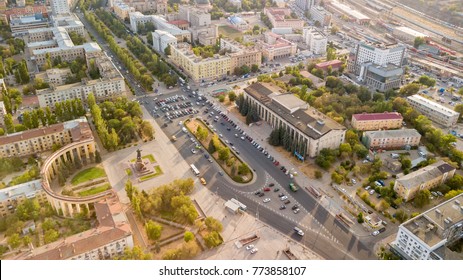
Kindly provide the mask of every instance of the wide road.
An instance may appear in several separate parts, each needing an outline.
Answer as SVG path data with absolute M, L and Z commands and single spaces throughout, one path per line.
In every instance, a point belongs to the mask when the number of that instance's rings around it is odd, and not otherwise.
M 213 122 L 212 118 L 202 112 L 209 106 L 197 106 L 194 98 L 188 98 L 201 113 L 195 115 L 208 120 L 217 133 L 223 135 L 223 139 L 233 143 L 236 149 L 240 152 L 239 156 L 248 163 L 250 167 L 254 169 L 256 179 L 252 184 L 242 185 L 234 183 L 227 175 L 221 177 L 218 173 L 221 169 L 216 162 L 211 163 L 204 157 L 205 151 L 194 154 L 190 151 L 196 146 L 190 139 L 191 135 L 182 132 L 179 122 L 188 118 L 184 117 L 173 120 L 171 124 L 164 118 L 164 114 L 158 108 L 157 112 L 161 117 L 156 117 L 153 111 L 156 105 L 153 100 L 154 96 L 147 96 L 139 99 L 160 125 L 169 124 L 163 129 L 167 136 L 176 135 L 178 141 L 174 143 L 181 154 L 189 164 L 194 163 L 207 182 L 210 190 L 226 200 L 236 198 L 248 207 L 248 213 L 253 214 L 259 219 L 293 239 L 303 244 L 321 256 L 327 259 L 376 259 L 373 249 L 374 243 L 380 239 L 372 236 L 365 232 L 360 236 L 353 233 L 347 228 L 336 220 L 330 212 L 321 205 L 319 201 L 306 192 L 301 190 L 297 192 L 290 192 L 288 188 L 291 179 L 272 163 L 264 154 L 260 152 L 247 140 L 241 140 L 239 132 L 221 117 L 218 122 Z M 254 196 L 255 191 L 260 190 L 271 182 L 275 183 L 275 188 L 280 188 L 279 192 L 270 191 L 263 197 Z M 277 195 L 282 192 L 287 195 L 291 201 L 283 211 L 278 208 L 283 204 Z M 302 238 L 293 232 L 294 225 L 304 229 L 305 234 Z M 183 91 L 157 96 L 158 100 L 179 94 L 187 96 Z M 291 209 L 296 202 L 302 210 L 299 214 L 294 214 Z M 270 203 L 263 203 L 262 198 L 271 198 Z M 226 127 L 231 128 L 229 132 Z

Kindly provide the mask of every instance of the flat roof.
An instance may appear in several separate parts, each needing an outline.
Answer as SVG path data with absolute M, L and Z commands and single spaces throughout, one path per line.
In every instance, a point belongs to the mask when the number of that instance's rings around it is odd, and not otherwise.
M 328 61 L 319 63 L 316 64 L 316 67 L 321 67 L 321 68 L 330 66 L 338 64 L 342 64 L 342 61 L 338 60 L 330 60 L 332 61 Z
M 20 196 L 33 197 L 34 197 L 37 192 L 41 190 L 42 190 L 41 179 L 37 179 L 39 180 L 35 180 L 9 187 L 2 189 L 0 189 L 0 201 L 5 201 L 11 199 L 13 199 Z
M 395 29 L 403 32 L 413 36 L 416 37 L 429 37 L 425 34 L 415 30 L 408 27 L 402 26 L 398 27 L 395 28 Z
M 331 4 L 335 7 L 341 10 L 349 15 L 359 20 L 370 20 L 370 18 L 356 10 L 353 9 L 348 6 L 343 4 L 336 1 L 331 1 Z
M 397 179 L 404 187 L 408 189 L 412 189 L 418 185 L 423 183 L 434 179 L 439 176 L 443 174 L 451 171 L 455 169 L 455 168 L 441 160 L 439 161 L 403 176 Z
M 431 100 L 425 98 L 418 94 L 417 94 L 410 96 L 406 98 L 424 106 L 440 113 L 446 116 L 453 117 L 453 116 L 457 116 L 461 115 L 457 112 L 439 104 Z
M 354 119 L 354 118 L 358 121 L 364 121 L 383 120 L 394 120 L 392 119 L 402 120 L 403 118 L 401 114 L 397 112 L 385 112 L 383 113 L 367 113 L 355 114 L 351 117 Z
M 368 131 L 364 132 L 366 136 L 372 139 L 392 138 L 403 137 L 421 137 L 421 134 L 415 129 L 400 129 L 398 130 L 386 130 Z

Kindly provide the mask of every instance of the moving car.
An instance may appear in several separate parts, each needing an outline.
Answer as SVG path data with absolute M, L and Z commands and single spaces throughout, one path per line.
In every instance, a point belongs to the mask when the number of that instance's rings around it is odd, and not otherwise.
M 207 184 L 206 180 L 202 177 L 201 176 L 200 181 L 202 185 L 206 185 Z
M 252 244 L 247 246 L 246 245 L 246 250 L 250 250 L 254 248 L 256 246 Z
M 250 251 L 251 253 L 252 254 L 257 253 L 258 252 L 258 248 L 254 248 Z

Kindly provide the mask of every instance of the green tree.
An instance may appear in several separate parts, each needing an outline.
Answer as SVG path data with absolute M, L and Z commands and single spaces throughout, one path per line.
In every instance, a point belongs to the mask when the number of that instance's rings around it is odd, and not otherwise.
M 150 220 L 146 223 L 145 224 L 145 228 L 147 235 L 150 240 L 156 240 L 160 238 L 162 231 L 163 228 L 162 225 L 151 220 Z
M 8 134 L 16 132 L 15 131 L 15 129 L 12 116 L 11 114 L 7 113 L 8 114 L 4 115 L 4 123 L 6 130 Z
M 9 246 L 11 246 L 12 249 L 14 249 L 18 248 L 21 244 L 21 239 L 18 233 L 15 233 L 7 238 L 7 242 Z
M 95 151 L 95 162 L 97 163 L 101 163 L 102 159 L 100 154 L 99 151 Z
M 426 205 L 429 204 L 431 195 L 430 191 L 425 189 L 426 190 L 420 190 L 417 194 L 414 199 L 414 203 L 416 207 L 421 208 Z
M 399 94 L 403 96 L 408 96 L 413 95 L 418 93 L 420 88 L 419 84 L 413 83 L 411 83 L 404 86 L 399 90 Z
M 48 229 L 50 230 L 45 231 L 44 236 L 44 240 L 45 244 L 47 244 L 55 241 L 58 240 L 59 236 L 59 232 L 53 229 Z
M 218 98 L 219 102 L 223 103 L 225 100 L 225 95 L 219 95 Z
M 143 252 L 143 250 L 138 246 L 134 246 L 133 248 L 127 247 L 125 249 L 122 255 L 123 256 L 117 257 L 117 259 L 124 260 L 148 260 L 152 259 L 152 255 L 148 253 Z
M 408 216 L 404 210 L 400 209 L 395 212 L 395 218 L 401 223 L 405 222 L 408 218 Z
M 327 61 L 330 61 L 336 59 L 336 49 L 333 47 L 328 46 L 327 48 L 326 55 Z
M 362 224 L 363 223 L 364 223 L 363 213 L 361 212 L 359 212 L 357 216 L 357 219 L 358 223 Z
M 134 194 L 135 188 L 134 186 L 133 186 L 131 181 L 129 180 L 128 179 L 125 185 L 125 189 L 127 196 L 128 197 L 131 202 Z
M 223 242 L 218 232 L 214 231 L 209 233 L 204 236 L 204 240 L 208 248 L 213 248 L 219 246 Z
M 428 87 L 432 87 L 435 86 L 436 82 L 436 80 L 429 77 L 430 76 L 423 75 L 419 78 L 418 82 L 423 85 Z
M 238 174 L 242 175 L 246 175 L 250 173 L 250 169 L 246 163 L 243 163 L 238 166 Z
M 459 114 L 460 112 L 459 119 L 458 121 L 461 122 L 463 119 L 463 104 L 458 104 L 454 107 L 454 111 L 458 112 Z
M 425 43 L 425 38 L 421 37 L 416 37 L 414 41 L 414 47 L 417 48 L 421 45 Z
M 251 72 L 256 73 L 259 69 L 258 65 L 254 64 L 252 64 L 251 67 Z
M 201 141 L 204 141 L 208 136 L 208 130 L 203 128 L 200 126 L 198 126 L 197 129 L 196 133 L 196 137 Z
M 187 230 L 184 234 L 184 241 L 188 243 L 190 241 L 194 240 L 194 234 L 192 232 L 188 231 Z
M 344 156 L 348 156 L 352 155 L 352 149 L 350 144 L 348 143 L 341 143 L 339 147 L 339 151 L 340 153 L 346 155 Z
M 221 147 L 223 148 L 219 149 L 218 154 L 220 160 L 225 161 L 229 159 L 230 155 L 230 151 L 228 147 Z
M 230 102 L 234 102 L 236 99 L 236 94 L 232 91 L 231 90 L 228 94 L 228 97 Z

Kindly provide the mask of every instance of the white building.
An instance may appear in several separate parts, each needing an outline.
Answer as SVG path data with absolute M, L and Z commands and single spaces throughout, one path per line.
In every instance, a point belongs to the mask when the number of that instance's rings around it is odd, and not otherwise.
M 50 7 L 51 5 L 53 15 L 64 14 L 70 13 L 70 9 L 68 0 L 50 0 Z
M 420 32 L 404 26 L 400 26 L 393 29 L 393 35 L 397 38 L 408 43 L 409 43 L 413 44 L 415 39 L 415 38 L 419 37 L 423 38 L 427 38 L 430 37 L 425 34 Z
M 0 101 L 0 126 L 4 126 L 4 117 L 6 114 L 7 113 L 5 108 L 4 103 L 3 101 Z
M 318 22 L 322 25 L 320 26 L 330 26 L 331 24 L 332 14 L 324 9 L 323 7 L 313 5 L 310 9 L 310 13 L 311 19 L 315 22 L 319 21 Z
M 304 28 L 303 31 L 303 38 L 304 42 L 314 54 L 324 54 L 326 53 L 327 43 L 327 39 L 326 35 L 312 27 L 308 28 Z
M 458 120 L 460 114 L 455 111 L 426 98 L 423 97 L 416 93 L 415 95 L 407 97 L 407 100 L 411 107 L 412 107 L 419 112 L 430 119 L 430 120 L 435 122 L 446 127 L 450 127 L 456 124 Z
M 42 204 L 46 202 L 47 200 L 45 193 L 42 188 L 41 181 L 40 179 L 31 181 L 21 184 L 5 188 L 0 190 L 0 216 L 4 217 L 8 215 L 14 214 L 16 207 L 23 202 L 28 199 L 37 198 L 38 202 Z
M 392 250 L 406 259 L 411 260 L 450 260 L 461 259 L 461 253 L 451 251 L 447 248 L 463 238 L 463 194 L 459 195 L 446 201 L 403 223 L 399 227 L 395 241 L 391 245 Z
M 340 144 L 344 142 L 346 128 L 340 124 L 310 106 L 305 102 L 291 94 L 287 94 L 280 88 L 272 84 L 256 82 L 244 89 L 245 99 L 251 103 L 251 107 L 255 105 L 260 118 L 268 123 L 274 128 L 283 127 L 287 132 L 289 137 L 291 153 L 297 155 L 299 158 L 316 157 L 322 149 L 327 148 L 334 149 L 338 148 Z
M 297 0 L 295 1 L 297 8 L 298 6 L 301 10 L 306 11 L 310 10 L 311 8 L 314 4 L 315 0 Z
M 153 48 L 157 51 L 163 53 L 169 44 L 170 45 L 177 46 L 177 38 L 169 33 L 165 31 L 159 30 L 154 31 L 156 32 L 152 32 L 153 44 Z
M 189 22 L 191 27 L 205 26 L 209 26 L 211 23 L 211 14 L 204 10 L 188 5 L 180 5 L 179 8 L 178 12 L 178 16 L 179 20 L 185 20 Z
M 176 37 L 178 41 L 183 42 L 184 40 L 191 41 L 191 34 L 188 30 L 183 30 L 176 26 L 167 22 L 166 19 L 157 15 L 144 15 L 139 12 L 133 12 L 129 13 L 130 23 L 131 28 L 133 32 L 138 32 L 138 24 L 145 24 L 149 22 L 153 23 L 156 30 L 160 30 L 165 31 L 171 34 Z

